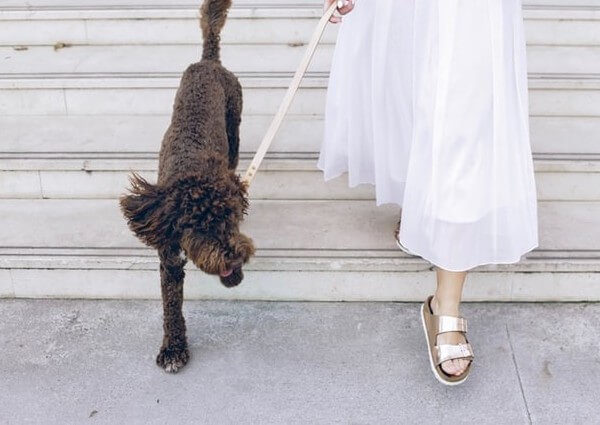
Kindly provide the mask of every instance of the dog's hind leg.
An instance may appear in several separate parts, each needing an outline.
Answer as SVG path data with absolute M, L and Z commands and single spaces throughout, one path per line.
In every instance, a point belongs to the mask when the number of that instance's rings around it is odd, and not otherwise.
M 234 169 L 237 167 L 239 158 L 239 147 L 240 141 L 239 130 L 241 119 L 243 103 L 242 90 L 241 86 L 238 80 L 234 76 L 228 84 L 228 88 L 230 92 L 227 99 L 226 110 L 226 120 L 229 149 L 229 168 Z
M 186 328 L 182 310 L 183 298 L 184 268 L 186 260 L 181 258 L 175 248 L 159 249 L 160 265 L 161 287 L 163 306 L 163 322 L 164 336 L 162 346 L 156 360 L 158 365 L 168 372 L 176 372 L 186 364 L 189 358 L 189 354 L 186 336 Z

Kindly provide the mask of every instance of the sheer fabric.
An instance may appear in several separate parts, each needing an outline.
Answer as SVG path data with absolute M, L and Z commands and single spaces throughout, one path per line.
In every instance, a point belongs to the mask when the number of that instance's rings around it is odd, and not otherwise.
M 401 243 L 412 252 L 447 270 L 462 271 L 483 264 L 515 263 L 525 253 L 538 246 L 538 232 L 536 188 L 529 136 L 528 99 L 525 38 L 520 0 L 357 0 L 355 10 L 345 17 L 340 27 L 332 64 L 327 95 L 324 137 L 318 164 L 326 180 L 348 173 L 350 187 L 365 183 L 375 184 L 377 205 L 392 203 L 402 206 Z

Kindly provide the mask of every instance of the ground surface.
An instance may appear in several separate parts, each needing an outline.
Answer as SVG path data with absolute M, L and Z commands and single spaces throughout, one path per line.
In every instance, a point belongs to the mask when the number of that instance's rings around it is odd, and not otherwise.
M 462 387 L 448 388 L 437 383 L 430 372 L 416 304 L 390 303 L 279 303 L 257 302 L 187 302 L 185 308 L 192 359 L 186 368 L 174 376 L 164 372 L 153 363 L 161 341 L 161 306 L 156 301 L 1 300 L 0 305 L 0 424 L 189 424 L 464 424 L 599 424 L 600 372 L 600 304 L 465 304 L 463 312 L 470 322 L 470 337 L 477 357 L 471 377 Z

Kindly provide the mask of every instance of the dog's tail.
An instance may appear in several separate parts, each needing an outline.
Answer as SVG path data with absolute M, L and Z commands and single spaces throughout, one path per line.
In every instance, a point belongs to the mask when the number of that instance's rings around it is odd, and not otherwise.
M 213 60 L 220 61 L 220 34 L 227 17 L 227 13 L 232 4 L 232 0 L 205 0 L 201 8 L 201 16 L 200 23 L 203 34 L 204 42 L 202 59 Z

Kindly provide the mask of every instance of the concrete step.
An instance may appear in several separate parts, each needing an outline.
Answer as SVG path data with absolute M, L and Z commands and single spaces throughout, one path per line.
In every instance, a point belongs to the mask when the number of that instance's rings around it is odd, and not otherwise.
M 174 6 L 156 2 L 142 3 L 122 3 L 120 7 L 101 2 L 83 7 L 77 2 L 28 3 L 27 7 L 7 4 L 0 11 L 0 54 L 4 57 L 2 74 L 33 74 L 56 73 L 60 74 L 121 73 L 143 74 L 161 72 L 179 75 L 182 69 L 198 58 L 200 49 L 196 2 Z M 295 69 L 321 11 L 319 2 L 243 2 L 237 2 L 223 35 L 223 49 L 224 63 L 236 72 L 290 72 Z M 527 3 L 525 12 L 529 49 L 529 68 L 532 73 L 561 74 L 568 73 L 581 74 L 600 73 L 600 15 L 595 4 L 562 1 L 544 5 L 536 2 Z M 317 72 L 328 72 L 338 26 L 329 26 L 310 70 Z M 263 60 L 249 60 L 258 57 Z
M 174 78 L 131 78 L 100 78 L 70 78 L 0 79 L 0 89 L 2 93 L 0 100 L 0 114 L 14 116 L 47 114 L 53 116 L 74 115 L 166 115 L 171 113 L 175 91 L 180 81 Z M 598 76 L 579 77 L 563 76 L 559 77 L 537 76 L 530 81 L 530 113 L 534 116 L 557 116 L 600 117 L 600 80 Z M 276 74 L 247 77 L 242 75 L 241 81 L 244 88 L 244 111 L 247 116 L 275 114 L 289 84 L 289 79 Z M 306 79 L 290 108 L 290 115 L 322 115 L 324 110 L 327 77 L 314 76 Z
M 156 152 L 165 129 L 181 70 L 200 55 L 196 0 L 179 0 L 175 6 L 162 0 L 27 0 L 5 0 L 0 7 L 0 52 L 4 59 L 0 77 L 0 127 L 2 131 L 0 174 L 0 297 L 158 298 L 157 256 L 132 237 L 119 213 L 115 197 L 124 190 L 127 170 L 139 170 L 152 180 L 156 173 Z M 189 266 L 186 295 L 191 298 L 309 300 L 423 300 L 435 279 L 429 263 L 398 251 L 390 237 L 399 212 L 392 206 L 376 208 L 369 185 L 349 190 L 343 177 L 324 185 L 315 165 L 322 135 L 324 97 L 336 28 L 327 31 L 312 68 L 252 190 L 252 208 L 245 227 L 260 249 L 248 268 L 245 284 L 233 290 L 224 290 L 218 282 Z M 482 266 L 469 275 L 467 300 L 600 300 L 600 193 L 600 145 L 596 136 L 600 129 L 600 0 L 529 0 L 524 2 L 530 60 L 531 128 L 540 203 L 540 246 L 516 265 Z M 242 127 L 242 170 L 259 143 L 287 87 L 320 12 L 320 1 L 237 0 L 223 38 L 224 62 L 240 75 L 245 93 L 245 111 Z M 282 223 L 275 232 L 271 223 Z
M 2 151 L 8 153 L 25 153 L 40 152 L 56 154 L 65 153 L 88 155 L 96 153 L 111 155 L 157 152 L 170 119 L 170 115 L 133 115 L 129 114 L 113 115 L 40 115 L 21 116 L 0 115 L 0 124 L 5 142 L 2 146 Z M 600 144 L 597 136 L 600 132 L 600 116 L 530 116 L 532 150 L 537 154 L 600 154 Z M 323 134 L 323 115 L 292 115 L 286 117 L 270 150 L 279 153 L 314 153 L 319 151 Z M 247 153 L 255 152 L 273 117 L 269 114 L 255 115 L 245 114 L 241 126 L 241 151 Z
M 56 74 L 76 73 L 84 75 L 94 73 L 132 74 L 136 75 L 154 72 L 180 74 L 191 62 L 197 62 L 201 54 L 200 45 L 96 45 L 91 46 L 73 45 L 67 48 L 60 48 L 56 51 L 55 46 L 36 46 L 0 47 L 0 54 L 3 59 L 3 74 L 49 73 Z M 223 63 L 234 72 L 291 72 L 296 69 L 305 49 L 303 45 L 268 44 L 260 45 L 232 45 L 223 46 L 222 53 Z M 533 46 L 528 47 L 528 69 L 533 73 L 568 74 L 581 74 L 600 73 L 600 46 Z M 314 72 L 327 72 L 330 68 L 334 48 L 333 44 L 319 45 L 309 69 Z M 261 60 L 250 60 L 257 57 Z
M 178 82 L 176 78 L 121 78 L 104 78 L 0 79 L 0 124 L 7 141 L 2 147 L 3 152 L 156 152 L 168 123 L 171 106 Z M 600 131 L 600 77 L 591 76 L 574 78 L 570 76 L 554 77 L 536 75 L 530 79 L 532 147 L 535 153 L 600 153 L 600 145 L 596 136 Z M 319 74 L 310 74 L 305 79 L 280 132 L 272 148 L 273 152 L 318 152 L 321 142 L 327 77 Z M 249 152 L 255 151 L 283 96 L 291 78 L 291 74 L 263 76 L 246 74 L 241 76 L 245 98 L 244 116 L 242 122 L 242 151 Z
M 417 300 L 424 295 L 423 283 L 432 282 L 433 275 L 428 263 L 416 257 L 409 257 L 395 247 L 392 234 L 398 212 L 394 206 L 376 208 L 372 201 L 254 201 L 243 230 L 253 237 L 259 249 L 257 256 L 247 268 L 248 278 L 243 287 L 227 292 L 213 279 L 190 267 L 188 295 L 200 298 L 364 300 Z M 156 254 L 139 243 L 127 229 L 114 200 L 3 200 L 0 204 L 0 213 L 3 218 L 0 236 L 4 246 L 0 251 L 0 295 L 27 297 L 154 297 L 158 295 Z M 528 255 L 517 265 L 484 266 L 477 268 L 471 279 L 479 283 L 471 285 L 470 299 L 509 300 L 567 300 L 600 299 L 600 277 L 597 272 L 600 262 L 600 227 L 595 224 L 600 213 L 600 202 L 540 202 L 540 247 Z M 272 222 L 279 222 L 278 232 L 273 232 Z
M 217 280 L 188 265 L 186 269 L 186 299 L 211 299 L 343 301 L 421 301 L 434 289 L 435 273 L 424 260 L 405 257 L 397 251 L 342 250 L 323 250 L 311 251 L 297 250 L 275 251 L 261 250 L 245 269 L 245 279 L 243 284 L 233 289 L 224 288 Z M 114 249 L 101 249 L 1 248 L 0 253 L 0 298 L 160 298 L 157 256 L 150 251 Z M 465 301 L 600 301 L 600 280 L 597 272 L 600 262 L 598 251 L 536 251 L 516 266 L 489 266 L 477 268 L 470 272 L 465 293 Z
M 157 163 L 157 154 L 61 154 L 0 154 L 0 199 L 38 198 L 42 199 L 116 199 L 128 186 L 128 174 L 134 169 L 150 181 L 156 181 Z M 272 154 L 267 157 L 251 189 L 251 199 L 275 199 L 286 200 L 317 199 L 348 200 L 353 199 L 374 200 L 374 191 L 371 185 L 362 185 L 356 188 L 348 188 L 346 176 L 325 183 L 321 172 L 316 168 L 317 154 L 287 154 L 282 155 Z M 600 201 L 600 155 L 536 155 L 534 159 L 538 199 L 542 201 Z M 240 162 L 239 172 L 243 173 L 249 164 L 250 156 L 244 153 Z
M 88 2 L 72 6 L 36 7 L 29 2 L 26 8 L 6 7 L 6 0 L 0 8 L 1 34 L 0 46 L 54 46 L 59 42 L 68 45 L 197 45 L 199 40 L 198 19 L 198 1 L 186 5 L 179 2 L 175 5 L 145 5 L 129 8 L 125 1 L 111 6 L 93 6 Z M 264 44 L 298 45 L 306 43 L 322 10 L 320 1 L 302 4 L 295 2 L 259 2 L 237 1 L 229 14 L 229 21 L 222 34 L 222 45 L 237 44 L 245 45 Z M 596 6 L 585 6 L 573 1 L 564 1 L 559 7 L 547 3 L 535 5 L 525 1 L 524 17 L 529 45 L 552 46 L 600 46 L 600 37 L 595 29 L 599 18 Z M 327 28 L 322 40 L 322 44 L 333 44 L 339 27 L 331 25 Z
M 137 10 L 129 19 L 124 11 L 113 18 L 93 19 L 89 11 L 77 20 L 61 19 L 52 11 L 53 19 L 31 19 L 29 15 L 20 16 L 15 12 L 4 12 L 4 17 L 12 15 L 14 19 L 6 19 L 2 24 L 6 32 L 0 54 L 4 58 L 2 74 L 30 74 L 49 73 L 58 74 L 123 73 L 136 75 L 155 72 L 178 74 L 190 63 L 198 60 L 201 50 L 196 12 L 189 11 L 189 19 L 183 20 L 179 18 L 172 21 L 166 16 L 141 16 Z M 294 9 L 284 9 L 289 15 L 283 18 L 277 9 L 270 17 L 266 12 L 258 20 L 249 9 L 237 19 L 230 20 L 222 51 L 223 63 L 234 72 L 292 72 L 297 67 L 318 16 L 318 8 L 302 19 Z M 553 18 L 546 13 L 543 19 L 531 18 L 532 25 L 528 29 L 529 38 L 528 57 L 529 69 L 531 73 L 570 74 L 600 73 L 600 38 L 597 34 L 600 26 L 600 14 L 591 9 L 586 15 L 578 8 L 577 15 L 570 19 L 563 10 L 555 11 Z M 337 27 L 332 26 L 316 53 L 309 70 L 316 72 L 329 71 Z M 263 31 L 262 27 L 270 27 L 269 31 Z M 171 34 L 166 38 L 162 37 L 163 33 Z M 261 34 L 253 39 L 251 34 Z M 154 41 L 161 36 L 162 42 Z
M 254 237 L 259 248 L 271 250 L 301 249 L 310 250 L 335 250 L 344 249 L 365 250 L 396 249 L 390 235 L 397 220 L 398 208 L 394 206 L 377 207 L 369 200 L 254 200 L 245 226 L 248 233 Z M 4 247 L 121 248 L 138 248 L 142 246 L 127 228 L 119 210 L 117 200 L 91 199 L 58 199 L 50 200 L 28 199 L 16 200 L 8 199 L 1 202 L 0 209 L 4 224 L 0 229 L 0 239 Z M 591 201 L 541 201 L 539 205 L 540 211 L 540 250 L 600 250 L 600 228 L 597 224 L 600 211 L 600 203 Z M 274 220 L 282 223 L 274 233 L 272 225 Z

